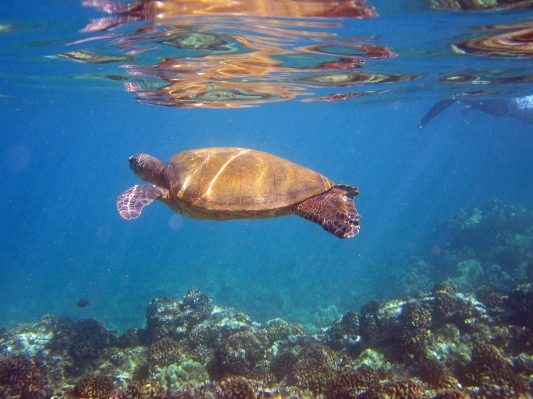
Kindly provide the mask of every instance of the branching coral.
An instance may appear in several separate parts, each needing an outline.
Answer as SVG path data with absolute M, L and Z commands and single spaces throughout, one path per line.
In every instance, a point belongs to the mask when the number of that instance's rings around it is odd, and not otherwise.
M 178 339 L 182 338 L 185 332 L 183 326 L 183 321 L 180 317 L 181 312 L 178 300 L 164 297 L 166 298 L 154 298 L 147 307 L 147 338 L 150 343 L 166 337 L 170 337 Z
M 282 340 L 286 340 L 292 335 L 305 335 L 305 330 L 300 324 L 290 323 L 284 320 L 278 318 L 269 321 L 264 324 L 263 328 L 266 332 L 270 345 L 277 341 Z
M 390 357 L 399 361 L 412 359 L 420 361 L 426 358 L 426 348 L 429 342 L 430 334 L 429 328 L 431 325 L 431 314 L 428 309 L 417 303 L 408 303 L 403 304 L 401 313 L 398 321 L 400 325 L 396 325 L 393 320 L 386 320 L 384 330 L 388 332 L 389 344 L 393 344 L 390 353 Z
M 343 367 L 345 368 L 338 369 L 334 371 L 331 378 L 328 382 L 325 394 L 327 399 L 353 399 L 368 388 L 371 375 L 373 374 L 369 368 L 362 371 L 357 370 L 350 367 Z
M 143 381 L 137 381 L 127 386 L 126 392 L 129 399 L 164 399 L 166 394 L 161 387 L 157 385 L 154 381 L 145 380 Z
M 71 343 L 69 349 L 69 354 L 73 357 L 75 361 L 80 362 L 97 359 L 104 348 L 110 344 L 110 337 L 103 323 L 94 319 L 80 319 L 75 324 Z
M 117 338 L 116 346 L 120 348 L 127 348 L 139 346 L 141 343 L 141 338 L 138 329 L 131 329 L 129 330 L 128 330 L 122 334 Z
M 76 384 L 74 388 L 74 396 L 77 398 L 108 398 L 114 390 L 114 386 L 112 378 L 106 376 L 98 375 L 90 375 L 85 377 Z
M 434 300 L 433 307 L 433 317 L 436 319 L 441 319 L 445 317 L 456 309 L 458 299 L 456 295 L 457 290 L 455 286 L 450 285 L 446 284 L 437 284 L 433 289 Z
M 485 305 L 488 309 L 496 309 L 502 307 L 503 300 L 502 296 L 497 293 L 490 287 L 483 285 L 478 288 L 476 292 L 476 298 Z
M 46 347 L 53 353 L 58 355 L 63 354 L 67 351 L 71 344 L 72 340 L 72 336 L 74 332 L 74 322 L 69 318 L 63 317 L 65 318 L 55 318 L 53 321 L 53 335 L 49 342 L 47 343 Z
M 212 301 L 209 297 L 198 290 L 193 289 L 188 291 L 186 295 L 183 299 L 180 305 L 180 309 L 188 320 L 187 321 L 190 326 L 195 325 L 208 318 L 213 310 L 214 306 L 213 307 Z
M 32 359 L 25 356 L 10 356 L 0 361 L 0 387 L 4 388 L 5 392 L 7 393 L 7 397 L 24 399 L 28 398 L 35 399 L 44 399 L 51 396 L 51 390 L 47 387 L 48 381 L 45 368 L 42 365 L 38 364 Z
M 211 300 L 208 296 L 197 290 L 189 290 L 186 296 L 180 301 L 168 298 L 154 298 L 148 306 L 147 315 L 147 335 L 150 342 L 166 337 L 172 338 L 178 340 L 182 338 L 186 335 L 198 324 L 209 317 L 213 310 L 213 306 Z
M 346 349 L 350 352 L 353 352 L 359 340 L 359 315 L 353 311 L 348 311 L 341 319 L 334 322 L 331 325 L 326 331 L 326 339 L 325 343 L 333 349 L 336 350 Z
M 344 333 L 354 335 L 359 333 L 359 315 L 354 311 L 348 311 L 342 318 L 340 323 L 341 329 Z
M 211 384 L 202 384 L 198 385 L 193 383 L 186 383 L 181 385 L 179 389 L 175 390 L 170 396 L 170 399 L 212 399 L 213 395 L 212 396 L 210 391 Z
M 441 390 L 432 398 L 435 399 L 472 399 L 475 397 L 472 395 L 468 392 L 462 389 L 455 388 L 451 388 L 449 389 Z
M 431 315 L 430 311 L 421 305 L 417 303 L 405 303 L 402 307 L 402 312 L 400 316 L 400 321 L 403 327 L 408 329 L 427 328 L 431 327 Z
M 361 309 L 360 326 L 360 332 L 362 336 L 364 341 L 367 345 L 371 345 L 379 340 L 381 333 L 382 324 L 378 314 L 379 308 L 379 304 L 376 300 L 372 300 L 365 303 Z
M 412 359 L 417 361 L 425 359 L 426 353 L 426 347 L 429 341 L 430 334 L 428 329 L 420 328 L 416 329 L 402 329 L 400 338 L 399 343 L 400 354 L 405 360 Z
M 520 397 L 528 391 L 527 380 L 516 372 L 515 368 L 507 361 L 499 350 L 494 345 L 485 343 L 478 342 L 474 344 L 472 355 L 472 360 L 465 374 L 470 380 L 463 378 L 465 383 L 472 385 L 476 383 L 480 385 L 480 397 Z
M 232 377 L 224 380 L 219 384 L 216 390 L 216 395 L 217 399 L 256 399 L 256 395 L 254 391 L 253 387 L 245 378 L 239 377 Z
M 513 324 L 533 328 L 533 285 L 529 284 L 519 286 L 519 287 L 511 291 L 508 297 L 504 302 L 504 307 L 507 312 L 507 319 Z
M 478 342 L 474 344 L 472 352 L 471 368 L 477 380 L 483 376 L 490 374 L 491 371 L 501 369 L 506 367 L 506 363 L 499 350 L 492 344 Z
M 213 326 L 201 323 L 193 328 L 188 336 L 191 346 L 195 347 L 199 345 L 203 345 L 208 347 L 212 346 L 216 343 L 216 339 L 220 336 L 218 329 Z
M 406 381 L 402 381 L 386 383 L 383 390 L 387 397 L 391 399 L 421 399 L 423 395 L 424 391 L 424 386 L 418 382 L 411 380 Z
M 150 367 L 148 363 L 143 363 L 136 365 L 133 371 L 132 376 L 132 380 L 138 382 L 138 381 L 142 381 L 148 379 L 150 376 Z
M 275 356 L 271 359 L 270 364 L 270 369 L 274 376 L 275 380 L 280 381 L 287 375 L 289 374 L 292 367 L 297 361 L 300 350 L 301 352 L 301 347 L 298 345 L 292 345 L 286 344 L 284 345 L 279 345 L 276 347 Z
M 297 361 L 292 368 L 290 375 L 290 381 L 300 389 L 308 389 L 316 393 L 320 393 L 324 392 L 326 385 L 332 374 L 335 365 L 333 353 L 328 347 L 315 343 L 311 343 L 301 351 Z
M 446 366 L 444 362 L 437 360 L 433 358 L 429 358 L 421 362 L 416 362 L 412 369 L 416 375 L 420 376 L 421 380 L 429 384 L 434 387 L 438 387 L 440 388 L 449 385 L 449 381 L 446 381 Z
M 268 346 L 268 339 L 265 331 L 259 331 L 255 333 L 251 331 L 244 331 L 233 334 L 226 339 L 221 341 L 215 353 L 215 355 L 223 369 L 226 375 L 232 374 L 251 377 L 252 369 L 264 358 L 266 350 Z
M 371 388 L 362 393 L 357 396 L 358 399 L 383 399 L 386 397 L 385 396 L 376 390 Z
M 485 378 L 477 393 L 477 398 L 530 398 L 527 394 L 528 388 L 526 381 L 514 375 L 510 374 L 509 373 L 508 378 L 497 377 Z
M 148 361 L 152 364 L 157 366 L 162 367 L 178 362 L 182 358 L 182 354 L 180 352 L 180 345 L 174 340 L 170 338 L 163 338 L 151 344 L 148 356 Z
M 533 331 L 531 328 L 523 327 L 520 331 L 516 333 L 512 340 L 510 344 L 510 348 L 514 354 L 518 354 L 525 353 L 529 355 L 533 355 Z M 529 374 L 533 374 L 533 371 Z

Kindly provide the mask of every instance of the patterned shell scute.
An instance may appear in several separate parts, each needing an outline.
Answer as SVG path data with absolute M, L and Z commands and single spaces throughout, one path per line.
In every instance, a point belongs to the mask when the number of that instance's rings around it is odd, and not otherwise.
M 174 198 L 194 206 L 210 210 L 232 211 L 253 210 L 267 210 L 287 207 L 324 192 L 334 186 L 333 182 L 316 172 L 265 152 L 233 147 L 221 147 L 185 151 L 174 156 L 168 162 L 164 172 Z

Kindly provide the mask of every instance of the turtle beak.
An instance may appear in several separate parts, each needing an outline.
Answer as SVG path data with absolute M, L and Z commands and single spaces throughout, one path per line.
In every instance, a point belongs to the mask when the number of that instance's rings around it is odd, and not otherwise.
M 142 168 L 143 163 L 142 162 L 142 154 L 136 154 L 138 155 L 134 155 L 129 158 L 129 162 L 131 170 L 136 174 L 138 174 Z

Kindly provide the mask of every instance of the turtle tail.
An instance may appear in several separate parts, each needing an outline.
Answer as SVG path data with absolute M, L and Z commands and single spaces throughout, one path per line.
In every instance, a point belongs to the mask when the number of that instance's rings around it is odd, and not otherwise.
M 359 194 L 358 188 L 346 185 L 335 185 L 329 190 L 322 194 L 310 198 L 296 205 L 294 213 L 306 219 L 319 224 L 327 231 L 340 238 L 349 238 L 358 234 L 360 228 L 359 224 L 360 216 L 355 207 L 354 198 Z
M 129 220 L 139 218 L 143 208 L 151 203 L 156 199 L 163 197 L 168 193 L 168 190 L 154 185 L 135 185 L 127 190 L 117 198 L 117 210 L 124 219 Z

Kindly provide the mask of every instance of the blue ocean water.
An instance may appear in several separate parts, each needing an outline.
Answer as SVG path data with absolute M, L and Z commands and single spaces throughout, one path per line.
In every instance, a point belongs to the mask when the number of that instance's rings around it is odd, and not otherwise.
M 369 299 L 386 300 L 406 294 L 397 284 L 406 275 L 410 258 L 431 258 L 432 238 L 443 219 L 493 199 L 531 209 L 533 205 L 533 128 L 508 114 L 497 116 L 475 109 L 468 101 L 512 99 L 533 94 L 531 52 L 504 56 L 454 53 L 450 44 L 479 35 L 490 26 L 521 23 L 532 29 L 532 10 L 452 11 L 432 8 L 430 2 L 371 2 L 379 17 L 364 19 L 340 18 L 314 18 L 292 28 L 315 33 L 280 43 L 293 48 L 316 45 L 320 31 L 329 34 L 322 42 L 338 48 L 336 56 L 345 56 L 347 42 L 385 47 L 398 56 L 387 58 L 367 58 L 359 70 L 419 77 L 382 84 L 320 85 L 298 80 L 288 71 L 275 72 L 264 79 L 298 86 L 306 92 L 293 99 L 256 104 L 252 107 L 184 108 L 147 103 L 138 91 L 127 90 L 124 79 L 150 89 L 160 75 L 146 76 L 172 49 L 142 32 L 144 26 L 163 31 L 169 26 L 149 19 L 125 22 L 102 31 L 82 31 L 91 21 L 109 15 L 78 1 L 47 4 L 25 1 L 0 5 L 0 171 L 0 272 L 0 326 L 8 327 L 48 314 L 98 318 L 119 331 L 143 325 L 147 303 L 155 296 L 181 297 L 189 288 L 199 288 L 218 304 L 237 307 L 260 321 L 280 317 L 310 325 L 359 307 Z M 138 220 L 124 221 L 116 211 L 115 198 L 127 188 L 139 183 L 126 162 L 131 154 L 146 152 L 165 160 L 182 150 L 215 146 L 235 146 L 267 151 L 320 172 L 336 182 L 359 186 L 356 206 L 361 216 L 361 232 L 356 238 L 341 240 L 297 216 L 265 220 L 216 222 L 192 220 L 176 215 L 160 202 L 149 206 Z M 235 14 L 222 20 L 198 17 L 191 23 L 194 29 L 244 37 L 260 27 L 266 41 L 278 25 L 266 19 L 241 20 Z M 105 64 L 80 63 L 54 55 L 87 49 L 96 53 L 131 55 L 132 59 Z M 275 55 L 289 66 L 330 60 L 324 50 L 314 55 L 286 54 Z M 458 101 L 419 130 L 418 123 L 436 102 L 455 95 Z M 344 100 L 301 102 L 303 98 L 375 90 L 388 91 Z M 188 50 L 176 56 L 184 62 L 191 58 L 210 59 L 210 52 Z M 443 76 L 476 75 L 465 84 L 442 84 Z M 280 31 L 294 23 L 290 18 L 279 18 Z M 88 298 L 91 305 L 79 309 L 76 304 L 80 298 Z M 189 17 L 172 22 L 181 28 L 188 25 Z

